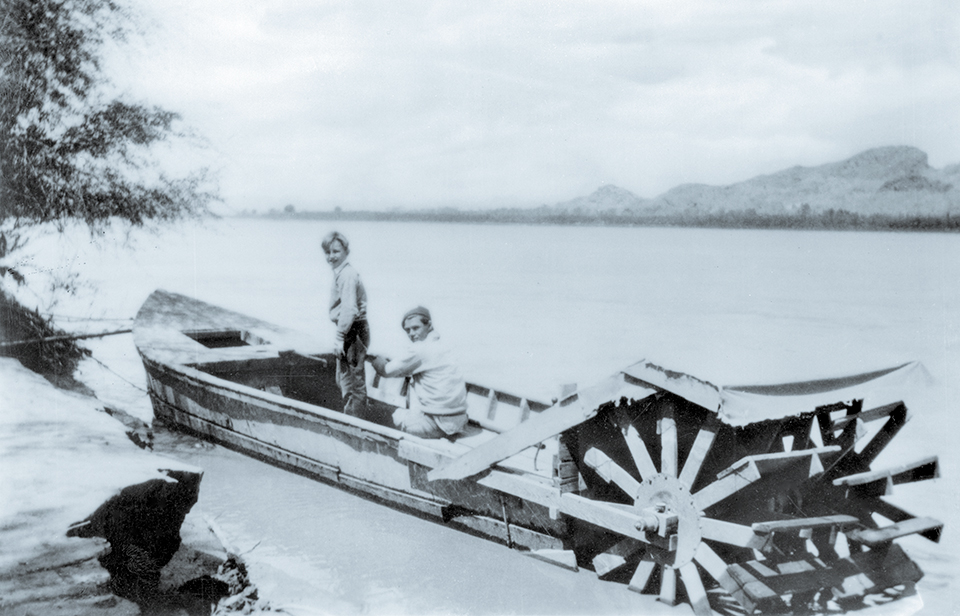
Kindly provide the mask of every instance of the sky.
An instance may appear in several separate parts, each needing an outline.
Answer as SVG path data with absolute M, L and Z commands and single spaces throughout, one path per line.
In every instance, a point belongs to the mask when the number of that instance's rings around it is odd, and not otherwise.
M 210 166 L 218 172 L 225 211 L 266 210 L 292 205 L 298 210 L 532 206 L 570 200 L 610 183 L 650 199 L 682 183 L 729 184 L 796 165 L 813 166 L 838 161 L 875 146 L 908 145 L 924 150 L 935 168 L 960 162 L 960 5 L 954 0 L 843 0 L 815 3 L 792 0 L 697 0 L 420 2 L 404 0 L 132 0 L 145 30 L 108 63 L 113 82 L 131 97 L 182 113 L 185 122 L 206 138 L 206 148 L 176 158 Z

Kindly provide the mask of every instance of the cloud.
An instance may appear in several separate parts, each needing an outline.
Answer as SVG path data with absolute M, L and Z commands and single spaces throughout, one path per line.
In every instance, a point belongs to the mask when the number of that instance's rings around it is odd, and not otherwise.
M 221 155 L 224 195 L 238 209 L 293 203 L 308 206 L 344 205 L 535 204 L 568 199 L 610 182 L 651 197 L 681 182 L 729 183 L 797 164 L 822 164 L 876 145 L 907 144 L 925 149 L 939 165 L 960 161 L 960 88 L 955 77 L 960 61 L 960 19 L 948 0 L 842 2 L 813 6 L 798 2 L 499 2 L 476 4 L 449 2 L 359 2 L 176 0 L 143 2 L 159 26 L 127 62 L 122 78 L 135 92 L 182 113 L 208 135 Z

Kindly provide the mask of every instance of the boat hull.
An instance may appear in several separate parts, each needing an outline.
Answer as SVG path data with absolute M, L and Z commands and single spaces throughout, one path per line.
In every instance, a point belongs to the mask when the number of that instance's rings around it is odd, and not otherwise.
M 516 547 L 529 550 L 562 549 L 569 528 L 562 520 L 551 518 L 550 509 L 486 487 L 472 480 L 427 482 L 428 467 L 409 458 L 441 459 L 450 455 L 439 441 L 436 447 L 391 429 L 373 430 L 358 426 L 359 421 L 326 408 L 304 409 L 305 403 L 232 383 L 192 368 L 179 369 L 143 358 L 155 416 L 168 425 L 285 468 L 399 508 L 440 521 L 444 524 Z

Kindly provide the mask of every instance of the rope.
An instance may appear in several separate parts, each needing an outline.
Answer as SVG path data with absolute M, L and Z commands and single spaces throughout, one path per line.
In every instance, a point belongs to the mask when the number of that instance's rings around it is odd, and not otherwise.
M 136 389 L 145 393 L 149 394 L 150 392 L 142 387 L 136 384 L 131 382 L 105 364 L 101 361 L 95 357 L 91 355 L 89 358 L 96 362 L 106 370 L 110 372 L 128 384 Z
M 545 450 L 546 446 L 544 442 L 537 443 L 536 449 L 533 460 L 534 470 L 539 471 L 538 462 L 538 458 L 540 451 Z
M 510 524 L 507 515 L 504 496 L 502 493 L 498 494 L 501 506 L 502 511 L 503 521 L 505 525 L 506 531 L 507 546 L 512 549 L 514 546 L 511 535 Z
M 0 349 L 25 345 L 32 344 L 85 339 L 93 338 L 97 338 L 127 333 L 131 333 L 133 329 L 127 328 L 119 330 L 92 334 L 80 334 L 62 335 L 33 339 L 14 341 L 8 341 L 0 342 Z
M 58 320 L 64 321 L 81 322 L 121 322 L 125 321 L 132 322 L 134 318 L 126 317 L 103 317 L 99 318 L 74 316 L 70 315 L 64 315 L 53 313 L 42 313 L 44 316 Z

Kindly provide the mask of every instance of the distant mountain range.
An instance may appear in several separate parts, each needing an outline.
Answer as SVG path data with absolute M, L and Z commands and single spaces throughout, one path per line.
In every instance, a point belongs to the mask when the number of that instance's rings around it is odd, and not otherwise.
M 831 210 L 844 211 L 862 216 L 879 215 L 893 217 L 907 216 L 940 217 L 960 214 L 960 163 L 937 170 L 929 166 L 927 154 L 917 148 L 905 146 L 890 146 L 867 150 L 844 161 L 812 167 L 797 166 L 772 174 L 725 186 L 686 184 L 678 186 L 652 199 L 645 199 L 617 186 L 606 185 L 589 195 L 537 209 L 545 214 L 573 216 L 626 215 L 641 217 L 673 217 L 696 218 L 734 213 L 765 216 L 788 216 L 819 215 Z
M 386 211 L 343 211 L 337 206 L 331 211 L 297 212 L 293 205 L 262 215 L 271 218 L 294 218 L 340 220 L 427 221 L 474 223 L 568 224 L 572 225 L 689 226 L 739 228 L 856 229 L 906 231 L 960 231 L 960 163 L 937 170 L 929 166 L 926 153 L 914 147 L 892 146 L 867 150 L 844 161 L 812 167 L 795 167 L 726 186 L 682 184 L 652 199 L 645 199 L 615 185 L 604 185 L 591 194 L 555 204 L 531 208 L 513 207 L 493 209 L 462 210 L 452 207 L 413 210 L 397 209 Z

